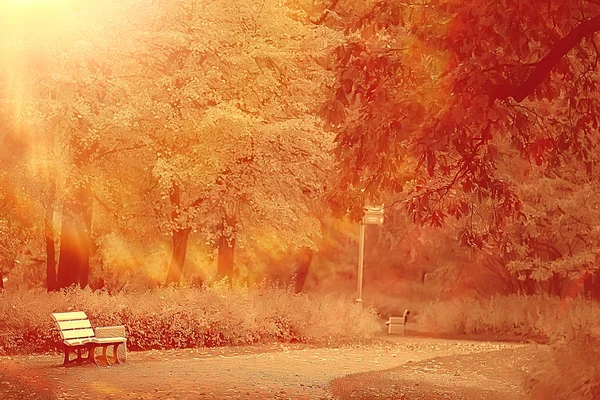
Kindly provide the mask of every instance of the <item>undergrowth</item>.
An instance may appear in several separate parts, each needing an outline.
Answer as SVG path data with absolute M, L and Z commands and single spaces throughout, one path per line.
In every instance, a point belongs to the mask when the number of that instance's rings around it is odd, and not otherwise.
M 51 312 L 85 311 L 93 326 L 126 325 L 128 348 L 134 350 L 246 345 L 276 341 L 334 345 L 354 343 L 370 339 L 378 328 L 377 317 L 373 309 L 357 307 L 348 297 L 327 295 L 309 297 L 305 295 L 296 295 L 289 290 L 265 286 L 252 288 L 230 288 L 224 284 L 202 288 L 161 288 L 143 293 L 123 293 L 112 295 L 84 290 L 74 290 L 63 293 L 47 293 L 41 290 L 6 292 L 0 295 L 0 354 L 32 353 L 53 350 L 59 346 L 60 338 L 51 319 Z
M 599 332 L 588 329 L 575 328 L 557 334 L 552 338 L 550 348 L 550 355 L 545 354 L 537 357 L 524 383 L 524 390 L 530 400 L 569 400 L 573 399 L 582 400 L 600 400 L 600 336 Z
M 547 341 L 557 332 L 576 327 L 583 329 L 594 329 L 600 327 L 600 303 L 581 299 L 563 299 L 545 296 L 526 296 L 512 295 L 510 296 L 496 296 L 485 299 L 459 298 L 443 302 L 435 302 L 422 305 L 419 315 L 419 324 L 429 331 L 436 333 L 452 335 L 490 335 L 502 338 L 518 338 L 542 341 Z

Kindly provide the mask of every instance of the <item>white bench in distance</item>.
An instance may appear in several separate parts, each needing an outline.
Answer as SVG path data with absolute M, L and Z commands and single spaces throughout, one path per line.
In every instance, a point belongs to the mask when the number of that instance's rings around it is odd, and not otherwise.
M 390 316 L 389 319 L 386 323 L 388 326 L 388 335 L 395 334 L 405 334 L 405 327 L 408 320 L 408 316 L 411 312 L 409 310 L 405 310 L 402 317 L 394 317 Z
M 95 349 L 102 346 L 103 352 L 102 358 L 110 367 L 110 361 L 106 353 L 108 347 L 113 345 L 113 361 L 118 364 L 121 363 L 118 357 L 118 347 L 122 344 L 126 344 L 127 339 L 124 337 L 106 337 L 100 338 L 96 337 L 93 329 L 87 316 L 84 312 L 79 311 L 75 312 L 71 312 L 53 313 L 52 316 L 63 340 L 64 358 L 63 365 L 88 362 L 98 365 L 95 355 Z M 69 360 L 69 351 L 77 351 L 77 359 Z M 87 358 L 82 358 L 82 350 L 88 350 Z

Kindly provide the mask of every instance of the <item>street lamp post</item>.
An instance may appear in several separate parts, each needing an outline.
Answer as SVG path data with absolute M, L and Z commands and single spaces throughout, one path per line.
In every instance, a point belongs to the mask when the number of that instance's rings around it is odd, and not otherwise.
M 362 304 L 363 268 L 364 270 L 364 247 L 365 229 L 365 225 L 380 225 L 383 223 L 384 207 L 383 206 L 365 206 L 365 213 L 360 222 L 359 247 L 359 258 L 357 280 L 357 297 L 356 302 Z
M 365 225 L 362 220 L 360 223 L 359 246 L 359 258 L 357 280 L 357 297 L 356 302 L 361 304 L 362 300 L 362 284 L 363 278 L 364 256 L 364 245 L 365 229 Z

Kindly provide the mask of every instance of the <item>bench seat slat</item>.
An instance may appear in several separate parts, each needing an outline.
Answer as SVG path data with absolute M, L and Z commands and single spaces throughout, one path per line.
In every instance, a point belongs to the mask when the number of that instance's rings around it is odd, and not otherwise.
M 55 321 L 61 321 L 78 320 L 87 319 L 87 315 L 83 312 L 79 311 L 75 312 L 71 312 L 53 313 L 52 315 Z
M 62 337 L 64 340 L 71 339 L 89 338 L 94 337 L 94 333 L 93 329 L 89 328 L 85 328 L 83 329 L 63 330 L 60 332 Z
M 60 330 L 80 329 L 83 328 L 91 328 L 91 324 L 89 320 L 87 319 L 83 319 L 85 320 L 65 321 L 58 321 L 56 322 Z
M 92 339 L 90 338 L 80 338 L 78 339 L 70 339 L 64 340 L 64 343 L 69 346 L 79 346 L 84 345 L 90 343 L 92 343 Z
M 124 343 L 128 340 L 127 339 L 123 337 L 114 337 L 110 338 L 94 338 L 91 340 L 95 343 L 101 344 L 112 343 Z

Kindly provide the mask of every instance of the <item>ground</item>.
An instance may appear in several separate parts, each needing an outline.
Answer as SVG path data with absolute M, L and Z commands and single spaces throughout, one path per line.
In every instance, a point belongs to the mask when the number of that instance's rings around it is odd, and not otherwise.
M 127 364 L 111 367 L 79 366 L 63 368 L 61 354 L 0 357 L 0 398 L 5 399 L 272 399 L 358 399 L 362 398 L 419 399 L 518 399 L 522 397 L 521 381 L 533 357 L 546 349 L 530 344 L 461 341 L 426 338 L 395 337 L 367 345 L 336 348 L 320 348 L 307 346 L 274 344 L 250 347 L 136 352 L 129 353 Z

